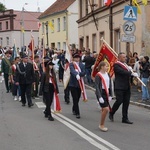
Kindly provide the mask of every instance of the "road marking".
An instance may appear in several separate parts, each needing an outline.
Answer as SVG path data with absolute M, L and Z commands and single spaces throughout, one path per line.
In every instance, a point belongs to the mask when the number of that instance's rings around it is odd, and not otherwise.
M 67 121 L 74 125 L 80 129 L 85 132 L 92 137 L 104 144 L 111 148 L 111 149 L 116 150 L 120 150 L 120 149 L 107 141 L 101 138 L 87 129 L 77 123 L 66 117 L 61 114 L 54 114 L 57 115 Z
M 62 123 L 68 127 L 72 130 L 74 131 L 84 139 L 88 141 L 90 143 L 96 147 L 101 150 L 109 150 L 109 149 L 100 144 L 88 136 L 80 130 L 66 121 L 61 118 L 57 116 L 55 115 L 57 114 L 54 114 L 54 118 L 55 118 Z
M 54 118 L 55 118 L 62 123 L 68 127 L 72 130 L 74 131 L 83 138 L 96 147 L 101 150 L 110 150 L 106 147 L 112 148 L 110 149 L 116 150 L 120 150 L 120 149 L 107 141 L 98 136 L 82 126 L 68 118 L 63 115 L 58 113 L 54 113 L 54 111 L 53 109 L 52 112 L 54 114 Z M 45 108 L 45 104 L 42 102 L 38 102 L 34 103 L 36 104 L 38 108 Z M 107 147 L 104 146 L 99 143 L 93 139 L 91 137 L 93 137 L 94 138 L 102 143 L 107 146 Z M 89 135 L 84 134 L 86 133 Z M 90 136 L 91 136 L 90 138 L 89 136 Z M 85 132 L 82 132 L 83 131 Z
M 46 108 L 45 104 L 42 102 L 35 102 L 35 104 L 36 104 L 38 108 Z

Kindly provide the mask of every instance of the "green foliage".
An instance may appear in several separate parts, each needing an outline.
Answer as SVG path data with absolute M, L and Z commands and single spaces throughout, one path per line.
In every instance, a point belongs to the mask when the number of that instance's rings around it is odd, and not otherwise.
M 7 10 L 6 9 L 5 5 L 0 2 L 0 12 L 3 11 Z

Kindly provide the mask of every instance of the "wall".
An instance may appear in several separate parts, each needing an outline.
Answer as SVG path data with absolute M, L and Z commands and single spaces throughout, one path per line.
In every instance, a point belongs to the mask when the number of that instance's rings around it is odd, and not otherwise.
M 76 1 L 67 9 L 68 11 L 68 37 L 69 41 L 67 41 L 71 44 L 75 44 L 78 49 L 78 43 L 79 45 L 78 40 L 78 25 L 76 21 L 78 20 L 78 10 L 79 12 L 78 7 L 78 2 Z

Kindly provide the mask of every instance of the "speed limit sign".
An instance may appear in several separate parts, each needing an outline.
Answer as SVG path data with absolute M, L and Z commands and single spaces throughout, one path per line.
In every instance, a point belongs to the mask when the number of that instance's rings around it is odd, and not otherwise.
M 136 27 L 134 23 L 135 22 L 130 21 L 126 21 L 123 26 L 123 29 L 124 33 L 130 35 L 128 34 L 133 34 L 135 31 Z

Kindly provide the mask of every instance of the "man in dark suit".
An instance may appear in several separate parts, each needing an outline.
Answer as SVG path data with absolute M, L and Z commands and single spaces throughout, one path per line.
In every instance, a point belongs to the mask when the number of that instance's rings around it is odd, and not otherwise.
M 10 56 L 11 56 L 9 51 L 6 51 L 5 56 L 6 57 L 2 59 L 1 65 L 1 69 L 4 74 L 5 84 L 7 92 L 8 94 L 10 89 L 9 84 L 9 74 L 11 65 L 10 60 Z
M 34 81 L 34 71 L 33 66 L 32 64 L 28 62 L 28 56 L 24 54 L 22 57 L 22 61 L 18 66 L 17 64 L 16 75 L 16 84 L 19 84 L 21 89 L 21 96 L 22 106 L 25 106 L 26 102 L 26 98 L 27 98 L 28 104 L 29 107 L 33 106 L 33 105 L 31 97 L 31 91 L 32 85 Z
M 118 109 L 121 104 L 123 104 L 122 107 L 122 123 L 133 124 L 133 122 L 129 121 L 128 116 L 128 110 L 130 99 L 131 92 L 130 89 L 130 82 L 131 72 L 131 68 L 130 68 L 125 64 L 126 60 L 126 56 L 124 52 L 123 54 L 122 52 L 118 54 L 118 60 L 114 65 L 115 81 L 115 88 L 114 86 L 116 96 L 116 100 L 112 108 L 112 112 L 110 112 L 109 117 L 109 118 L 112 122 L 114 119 L 113 117 L 115 113 Z

